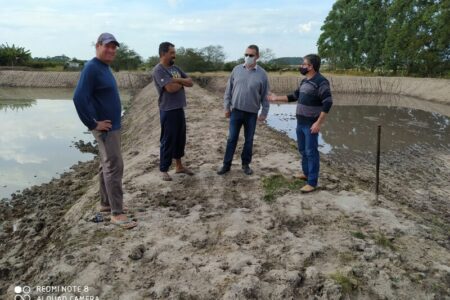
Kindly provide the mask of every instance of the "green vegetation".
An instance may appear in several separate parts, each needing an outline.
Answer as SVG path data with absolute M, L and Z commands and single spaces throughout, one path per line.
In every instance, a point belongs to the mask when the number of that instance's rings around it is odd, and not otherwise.
M 263 197 L 264 201 L 269 202 L 273 202 L 277 197 L 282 195 L 290 191 L 300 189 L 304 184 L 304 182 L 300 180 L 287 180 L 284 176 L 280 175 L 274 175 L 269 177 L 264 177 L 262 180 L 264 191 L 265 192 Z
M 48 71 L 76 70 L 81 70 L 84 64 L 84 61 L 74 58 L 70 59 L 70 58 L 63 54 L 58 56 L 50 57 L 34 57 L 31 62 L 28 63 L 27 66 L 36 69 L 44 69 Z
M 450 72 L 450 29 L 448 25 L 450 18 L 450 1 L 394 0 L 337 0 L 322 26 L 323 31 L 318 41 L 319 54 L 325 59 L 330 70 L 368 70 L 373 73 L 382 74 L 415 75 L 424 76 L 448 76 Z
M 330 278 L 332 279 L 338 284 L 342 287 L 342 291 L 346 294 L 349 294 L 358 287 L 358 283 L 357 279 L 351 276 L 347 276 L 343 274 L 340 272 L 335 272 L 337 273 L 330 274 Z
M 341 263 L 345 265 L 354 260 L 355 260 L 355 255 L 351 252 L 347 251 L 345 252 L 341 252 L 338 254 L 339 260 Z
M 117 72 L 123 70 L 136 70 L 143 64 L 143 60 L 141 56 L 131 49 L 125 44 L 121 43 L 120 47 L 117 50 L 115 59 L 111 65 L 111 68 Z
M 0 66 L 9 66 L 13 67 L 17 65 L 24 65 L 31 61 L 31 55 L 30 51 L 22 47 L 16 47 L 13 43 L 12 47 L 7 44 L 3 44 L 1 45 L 0 46 Z
M 392 250 L 395 250 L 395 248 L 391 240 L 389 240 L 381 231 L 373 236 L 373 238 L 376 244 L 384 248 L 388 248 Z
M 366 238 L 365 234 L 359 231 L 355 232 L 351 232 L 351 235 L 356 238 L 360 239 L 364 239 Z

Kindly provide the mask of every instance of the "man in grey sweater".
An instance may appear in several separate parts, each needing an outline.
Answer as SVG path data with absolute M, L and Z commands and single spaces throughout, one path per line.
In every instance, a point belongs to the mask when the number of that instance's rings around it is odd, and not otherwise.
M 244 126 L 244 134 L 245 140 L 243 150 L 241 155 L 242 167 L 245 174 L 250 175 L 254 172 L 250 167 L 252 157 L 253 139 L 256 128 L 257 120 L 262 121 L 266 119 L 269 109 L 269 103 L 267 99 L 269 88 L 268 78 L 264 69 L 257 65 L 257 61 L 259 57 L 259 48 L 255 45 L 249 45 L 245 52 L 245 63 L 236 66 L 233 70 L 228 81 L 224 97 L 225 117 L 230 119 L 229 128 L 229 134 L 222 168 L 217 173 L 222 175 L 230 171 L 233 157 L 237 144 L 241 127 Z M 262 109 L 259 118 L 258 113 L 262 105 Z

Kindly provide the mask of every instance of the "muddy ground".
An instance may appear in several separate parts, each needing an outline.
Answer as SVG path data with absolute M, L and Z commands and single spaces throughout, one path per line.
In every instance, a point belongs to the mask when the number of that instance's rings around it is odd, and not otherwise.
M 299 170 L 299 160 L 294 141 L 262 124 L 258 126 L 255 140 L 253 168 L 256 174 L 247 177 L 240 169 L 239 155 L 243 140 L 239 143 L 231 173 L 221 177 L 214 172 L 221 166 L 227 135 L 227 123 L 223 116 L 221 91 L 209 91 L 197 86 L 188 90 L 186 163 L 196 174 L 191 177 L 184 175 L 173 175 L 175 181 L 165 182 L 159 178 L 159 120 L 155 87 L 151 84 L 139 93 L 124 116 L 123 149 L 125 164 L 124 189 L 130 216 L 138 221 L 138 227 L 127 232 L 109 224 L 107 214 L 103 223 L 90 222 L 99 200 L 96 171 L 97 162 L 80 163 L 73 171 L 43 186 L 30 188 L 12 198 L 11 203 L 1 203 L 0 274 L 0 298 L 13 296 L 15 285 L 42 286 L 89 286 L 89 291 L 83 295 L 97 296 L 101 299 L 444 299 L 450 298 L 450 196 L 450 155 L 411 147 L 404 158 L 394 155 L 382 164 L 383 176 L 391 180 L 382 182 L 380 201 L 375 203 L 373 192 L 374 170 L 364 162 L 347 157 L 322 155 L 320 191 L 305 196 L 298 191 L 304 182 L 292 180 L 292 174 Z M 423 177 L 430 178 L 428 185 L 423 187 Z M 427 158 L 417 163 L 416 157 Z

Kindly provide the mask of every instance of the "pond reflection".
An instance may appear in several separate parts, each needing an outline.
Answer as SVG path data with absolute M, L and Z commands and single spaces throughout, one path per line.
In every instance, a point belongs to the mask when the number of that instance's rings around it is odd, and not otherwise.
M 85 142 L 94 141 L 92 136 L 78 118 L 72 100 L 74 88 L 29 88 L 1 87 L 0 93 L 0 199 L 9 197 L 12 193 L 30 186 L 46 182 L 66 171 L 75 163 L 92 159 L 93 155 L 84 153 L 73 147 L 73 142 L 83 139 Z M 133 97 L 134 90 L 120 89 L 120 95 L 123 106 Z
M 36 104 L 36 100 L 30 100 L 24 99 L 26 100 L 0 100 L 0 111 L 5 111 L 9 110 L 16 111 L 23 110 L 31 107 L 31 106 Z
M 420 144 L 429 146 L 438 149 L 450 149 L 450 118 L 441 114 L 410 108 L 390 106 L 350 105 L 334 105 L 320 133 L 319 144 L 319 150 L 323 153 L 327 153 L 339 151 L 350 151 L 354 153 L 370 153 L 375 151 L 377 126 L 382 124 L 382 137 L 381 141 L 383 151 L 390 150 L 396 150 L 413 145 Z M 271 105 L 268 121 L 269 126 L 287 133 L 289 137 L 296 139 L 295 129 L 296 125 L 295 112 L 295 105 Z
M 0 198 L 9 197 L 11 193 L 29 186 L 45 182 L 65 171 L 72 165 L 78 162 L 92 159 L 93 155 L 80 153 L 78 149 L 73 147 L 72 143 L 79 140 L 92 141 L 92 136 L 86 130 L 79 120 L 71 100 L 0 100 L 0 129 L 1 133 L 0 138 Z

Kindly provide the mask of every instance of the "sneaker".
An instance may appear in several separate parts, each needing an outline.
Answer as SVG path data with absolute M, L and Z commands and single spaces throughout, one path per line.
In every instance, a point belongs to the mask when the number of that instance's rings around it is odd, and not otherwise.
M 245 174 L 247 175 L 251 175 L 253 174 L 253 170 L 248 166 L 250 165 L 243 165 L 242 168 Z
M 223 175 L 230 171 L 230 167 L 225 166 L 221 166 L 223 167 L 218 171 L 217 172 L 218 175 Z

